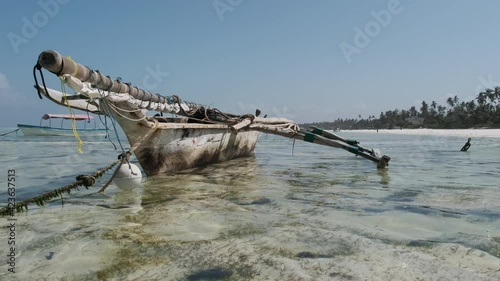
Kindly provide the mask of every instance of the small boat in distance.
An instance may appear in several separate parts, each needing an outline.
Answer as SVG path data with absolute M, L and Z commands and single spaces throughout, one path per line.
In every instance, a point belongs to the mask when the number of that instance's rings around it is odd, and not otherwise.
M 38 126 L 33 125 L 17 124 L 18 127 L 22 132 L 25 136 L 73 136 L 74 134 L 72 128 L 63 128 L 63 124 L 64 120 L 68 120 L 83 121 L 83 128 L 77 128 L 78 135 L 89 136 L 102 136 L 106 135 L 106 129 L 97 129 L 95 120 L 92 116 L 83 114 L 69 115 L 71 114 L 44 114 L 40 121 L 40 125 Z M 60 128 L 56 128 L 51 126 L 51 119 L 61 119 L 61 124 Z M 94 124 L 93 128 L 88 129 L 86 123 L 90 123 L 90 119 L 94 121 Z M 48 120 L 48 126 L 42 126 L 43 120 Z

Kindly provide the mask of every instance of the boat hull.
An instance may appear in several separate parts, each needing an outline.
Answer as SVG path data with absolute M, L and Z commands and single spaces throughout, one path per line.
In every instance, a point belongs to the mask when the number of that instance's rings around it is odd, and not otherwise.
M 186 124 L 170 123 L 159 124 L 159 127 L 148 141 L 138 146 L 134 153 L 145 173 L 149 176 L 161 174 L 170 174 L 178 171 L 213 163 L 223 162 L 231 159 L 248 155 L 252 153 L 258 140 L 259 132 L 253 131 L 246 131 L 236 134 L 232 133 L 228 126 L 220 125 L 198 124 L 184 123 Z M 129 132 L 127 135 L 132 144 L 135 132 Z
M 18 127 L 25 136 L 73 136 L 74 134 L 72 129 L 66 129 L 47 127 L 37 126 L 31 125 L 17 124 Z M 106 135 L 106 129 L 77 129 L 78 135 L 89 136 L 102 136 Z
M 171 174 L 181 170 L 189 169 L 208 164 L 222 162 L 252 154 L 260 133 L 254 130 L 248 131 L 242 130 L 235 134 L 229 125 L 199 123 L 189 123 L 187 118 L 158 118 L 156 122 L 153 117 L 145 117 L 143 113 L 134 106 L 126 102 L 108 102 L 121 111 L 112 110 L 107 112 L 103 109 L 94 108 L 94 113 L 104 113 L 113 117 L 124 131 L 131 147 L 136 147 L 133 152 L 146 175 L 151 176 L 162 174 Z M 64 105 L 60 100 L 63 94 L 50 88 L 47 93 L 43 88 L 39 88 L 41 93 L 60 105 Z M 80 104 L 71 98 L 71 107 L 77 109 L 86 111 L 91 105 Z M 148 138 L 144 139 L 157 121 L 157 127 Z

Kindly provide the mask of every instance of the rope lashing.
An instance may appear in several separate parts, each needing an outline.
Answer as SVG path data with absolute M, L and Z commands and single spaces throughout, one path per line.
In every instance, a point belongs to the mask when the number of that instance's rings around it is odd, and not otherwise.
M 104 185 L 97 193 L 103 193 L 105 190 L 112 182 L 116 176 L 121 166 L 126 162 L 128 162 L 128 160 L 131 154 L 128 150 L 127 152 L 123 153 L 118 156 L 119 162 L 119 164 L 110 178 Z
M 151 137 L 158 127 L 158 121 L 154 119 L 154 124 L 148 132 L 138 141 L 131 147 L 129 151 L 123 153 L 118 156 L 120 163 L 111 177 L 106 183 L 97 193 L 101 193 L 105 191 L 105 190 L 111 183 L 118 173 L 119 170 L 122 165 L 126 162 L 128 163 L 130 157 L 133 152 L 139 147 L 141 143 L 147 140 Z
M 305 132 L 304 137 L 304 141 L 309 142 L 314 142 L 315 136 L 315 134 L 307 132 Z
M 76 177 L 77 182 L 78 181 L 83 181 L 83 185 L 86 187 L 88 187 L 92 186 L 95 182 L 95 177 L 87 175 L 80 175 Z
M 24 210 L 28 210 L 28 205 L 34 203 L 35 203 L 39 206 L 44 206 L 45 203 L 52 199 L 57 198 L 61 198 L 64 193 L 70 194 L 72 189 L 77 189 L 81 186 L 88 188 L 95 183 L 95 179 L 99 178 L 106 172 L 114 167 L 120 161 L 116 161 L 111 164 L 97 171 L 91 175 L 80 175 L 77 177 L 77 181 L 73 183 L 60 188 L 49 191 L 39 196 L 16 203 L 15 208 L 17 212 L 21 212 Z M 0 210 L 0 216 L 14 215 L 14 209 L 6 207 L 2 207 Z
M 346 139 L 345 142 L 350 145 L 355 146 L 357 146 L 359 143 L 359 141 L 355 140 Z

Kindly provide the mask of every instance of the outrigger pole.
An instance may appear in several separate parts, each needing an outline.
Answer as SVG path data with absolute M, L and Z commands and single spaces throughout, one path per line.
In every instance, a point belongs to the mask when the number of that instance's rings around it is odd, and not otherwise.
M 200 120 L 205 122 L 229 125 L 233 133 L 237 134 L 239 130 L 253 130 L 314 143 L 343 149 L 377 163 L 377 168 L 386 168 L 391 158 L 385 155 L 381 156 L 373 150 L 360 146 L 358 141 L 345 139 L 335 134 L 316 127 L 306 131 L 301 129 L 294 121 L 283 118 L 263 118 L 248 114 L 244 115 L 236 115 L 222 112 L 215 108 L 211 108 L 194 103 L 182 101 L 176 96 L 164 96 L 144 90 L 123 82 L 119 79 L 113 80 L 109 77 L 80 64 L 67 57 L 63 57 L 58 52 L 51 50 L 40 53 L 35 69 L 43 68 L 59 76 L 70 76 L 78 79 L 81 87 L 84 82 L 90 83 L 91 88 L 96 88 L 108 93 L 126 93 L 138 101 L 134 104 L 140 108 L 162 112 L 167 112 L 181 115 Z M 74 89 L 80 94 L 68 97 L 68 99 L 90 99 L 80 93 L 81 89 Z M 45 84 L 43 88 L 37 85 L 37 91 L 46 91 Z M 147 101 L 146 105 L 142 104 Z
M 311 127 L 314 129 L 307 131 L 303 130 L 293 131 L 277 130 L 266 126 L 250 124 L 250 129 L 258 130 L 264 133 L 277 135 L 322 145 L 334 147 L 343 149 L 349 152 L 377 163 L 377 168 L 382 169 L 387 167 L 391 158 L 386 155 L 380 156 L 373 150 L 369 150 L 359 145 L 359 142 L 351 140 L 346 140 L 337 135 L 316 127 Z
M 385 168 L 388 164 L 391 158 L 386 155 L 379 156 L 377 152 L 373 149 L 368 149 L 360 145 L 358 141 L 354 140 L 345 139 L 335 134 L 314 126 L 311 126 L 312 130 L 313 131 L 309 132 L 315 135 L 322 136 L 327 139 L 335 141 L 343 146 L 342 148 L 350 152 L 363 157 L 372 161 L 377 162 L 378 168 Z

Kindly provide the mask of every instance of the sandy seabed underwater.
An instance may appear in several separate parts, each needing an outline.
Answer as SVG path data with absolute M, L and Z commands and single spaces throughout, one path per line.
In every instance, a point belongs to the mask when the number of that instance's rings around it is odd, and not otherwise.
M 338 132 L 344 137 L 358 140 L 364 147 L 376 147 L 392 158 L 388 170 L 377 170 L 375 164 L 342 150 L 262 135 L 252 156 L 169 175 L 146 178 L 138 188 L 123 191 L 112 184 L 103 195 L 95 193 L 110 176 L 110 171 L 92 188 L 64 196 L 64 206 L 59 199 L 41 207 L 31 205 L 29 211 L 15 214 L 15 273 L 9 272 L 9 222 L 3 217 L 0 232 L 0 280 L 500 280 L 500 130 L 381 130 Z M 16 200 L 22 200 L 73 182 L 76 175 L 89 174 L 113 162 L 119 153 L 107 139 L 84 139 L 83 154 L 77 154 L 75 140 L 47 137 L 31 138 L 20 135 L 8 135 L 0 139 L 0 152 L 4 168 L 0 191 L 0 205 L 7 204 L 7 170 L 16 170 Z M 459 151 L 470 136 L 472 145 L 468 152 Z

